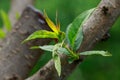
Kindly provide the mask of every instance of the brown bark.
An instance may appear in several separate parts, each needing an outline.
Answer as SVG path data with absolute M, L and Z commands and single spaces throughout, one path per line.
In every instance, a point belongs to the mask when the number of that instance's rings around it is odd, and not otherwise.
M 7 34 L 7 36 L 4 42 L 5 42 L 3 48 L 1 48 L 0 55 L 0 80 L 24 80 L 28 75 L 28 74 L 33 66 L 40 56 L 41 54 L 42 56 L 42 51 L 40 50 L 29 50 L 30 46 L 35 45 L 40 45 L 47 44 L 49 40 L 47 39 L 43 39 L 35 41 L 31 41 L 31 42 L 25 44 L 21 44 L 21 42 L 33 32 L 40 29 L 45 29 L 49 30 L 49 29 L 46 24 L 44 20 L 40 15 L 43 15 L 32 8 L 31 7 L 27 7 L 23 12 L 22 16 L 13 28 L 11 32 Z
M 87 21 L 84 23 L 83 27 L 84 39 L 81 46 L 78 51 L 78 52 L 85 51 L 89 50 L 94 47 L 95 43 L 99 41 L 102 37 L 103 36 L 105 35 L 116 20 L 120 15 L 120 0 L 101 0 L 100 4 L 98 5 L 96 9 Z M 27 79 L 25 80 L 57 80 L 61 79 L 59 80 L 64 80 L 66 76 L 68 76 L 81 61 L 82 60 L 77 61 L 73 62 L 75 63 L 69 64 L 66 62 L 67 58 L 67 57 L 62 55 L 61 57 L 62 67 L 62 73 L 61 77 L 58 77 L 54 67 L 53 61 L 52 60 L 50 61 L 42 68 L 35 74 Z

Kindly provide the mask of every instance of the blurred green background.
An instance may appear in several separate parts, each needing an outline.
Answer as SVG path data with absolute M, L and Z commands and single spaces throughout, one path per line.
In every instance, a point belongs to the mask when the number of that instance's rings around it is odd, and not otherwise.
M 106 50 L 112 53 L 113 56 L 111 57 L 93 56 L 88 56 L 75 70 L 66 80 L 120 80 L 120 48 L 120 31 L 119 33 L 120 27 L 120 18 L 119 18 L 111 29 L 110 32 L 111 37 L 106 41 L 98 43 L 94 49 L 97 50 Z M 75 17 L 85 10 L 92 8 L 97 6 L 100 1 L 100 0 L 65 0 L 35 0 L 34 6 L 38 9 L 40 10 L 44 10 L 45 9 L 49 17 L 55 22 L 55 18 L 56 10 L 58 13 L 58 17 L 60 21 L 62 30 L 65 31 L 67 25 L 73 21 Z M 0 9 L 2 9 L 7 12 L 9 12 L 8 11 L 10 7 L 10 0 L 0 0 Z M 42 58 L 37 62 L 40 62 L 40 66 L 36 66 L 38 67 L 40 67 L 43 66 L 50 58 L 51 57 L 46 57 L 47 53 L 45 53 Z M 0 28 L 3 25 L 0 17 Z

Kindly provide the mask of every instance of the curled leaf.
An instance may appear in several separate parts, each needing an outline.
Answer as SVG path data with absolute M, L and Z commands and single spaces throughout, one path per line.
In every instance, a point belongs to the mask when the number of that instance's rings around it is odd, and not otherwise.
M 49 26 L 54 32 L 58 34 L 59 33 L 57 28 L 55 24 L 50 20 L 45 11 L 44 12 L 44 16 L 46 21 Z

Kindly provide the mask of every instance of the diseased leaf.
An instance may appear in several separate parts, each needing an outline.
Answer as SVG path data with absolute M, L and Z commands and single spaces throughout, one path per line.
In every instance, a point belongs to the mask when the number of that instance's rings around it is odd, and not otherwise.
M 7 14 L 2 10 L 0 11 L 2 19 L 6 29 L 9 31 L 10 31 L 12 27 L 11 28 L 11 23 Z
M 90 15 L 94 10 L 95 9 L 91 9 L 89 10 L 88 10 L 79 15 L 68 27 L 66 33 L 67 40 L 72 49 L 75 51 L 79 48 L 82 42 L 83 38 L 83 36 L 82 27 L 81 27 L 86 20 L 86 18 L 87 20 Z
M 45 11 L 44 12 L 44 16 L 46 21 L 49 26 L 54 32 L 58 34 L 58 30 L 55 24 L 50 20 Z
M 113 55 L 106 51 L 87 51 L 79 53 L 81 55 L 90 55 L 99 54 L 103 56 L 111 56 Z
M 58 12 L 56 12 L 56 26 L 58 31 L 60 31 L 60 22 L 58 20 Z
M 45 30 L 39 30 L 33 33 L 26 39 L 21 43 L 23 43 L 30 40 L 41 38 L 58 38 L 57 34 L 56 33 Z

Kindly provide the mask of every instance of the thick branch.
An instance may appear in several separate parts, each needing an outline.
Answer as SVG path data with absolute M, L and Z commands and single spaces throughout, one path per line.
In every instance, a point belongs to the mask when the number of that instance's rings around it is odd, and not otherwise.
M 87 20 L 83 26 L 84 39 L 82 44 L 79 50 L 77 51 L 79 52 L 89 50 L 92 48 L 93 48 L 94 44 L 99 41 L 102 37 L 112 26 L 116 20 L 120 15 L 120 0 L 102 0 L 88 20 Z M 61 56 L 62 68 L 62 76 L 60 77 L 58 77 L 54 67 L 53 61 L 52 60 L 50 61 L 42 68 L 35 74 L 29 78 L 25 80 L 58 80 L 58 79 L 62 80 L 72 72 L 79 62 L 82 62 L 80 61 L 82 60 L 78 61 L 73 62 L 75 63 L 69 64 L 65 61 L 67 61 L 67 57 L 65 56 Z
M 30 46 L 35 45 L 33 46 L 37 45 L 41 45 L 49 43 L 48 42 L 47 38 L 46 40 L 42 40 L 42 39 L 38 41 L 37 39 L 37 41 L 33 41 L 25 44 L 21 44 L 22 41 L 32 33 L 37 30 L 41 29 L 45 29 L 49 30 L 44 20 L 41 15 L 43 15 L 40 13 L 33 9 L 34 8 L 28 7 L 23 11 L 23 13 L 20 19 L 13 28 L 11 32 L 9 33 L 4 42 L 6 42 L 0 52 L 0 80 L 24 80 L 24 78 L 26 78 L 31 69 L 42 53 L 42 51 L 38 50 L 29 50 Z

